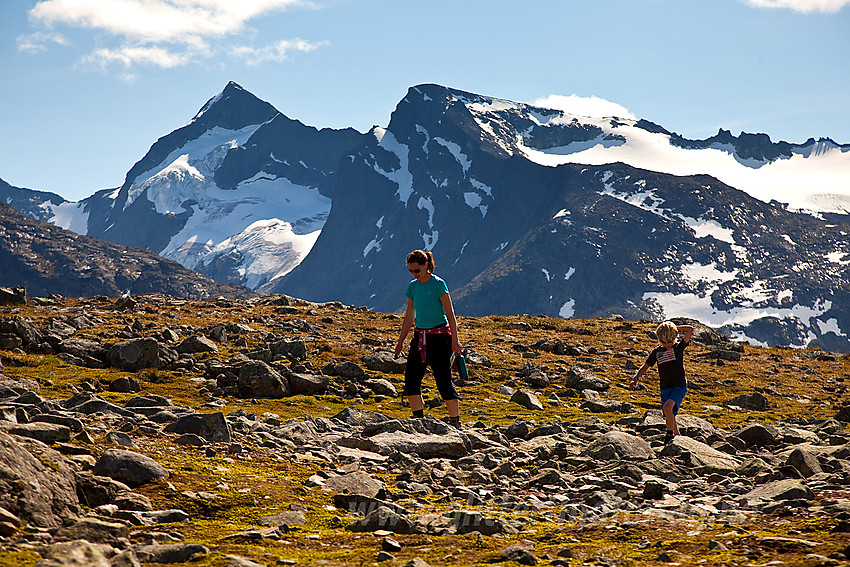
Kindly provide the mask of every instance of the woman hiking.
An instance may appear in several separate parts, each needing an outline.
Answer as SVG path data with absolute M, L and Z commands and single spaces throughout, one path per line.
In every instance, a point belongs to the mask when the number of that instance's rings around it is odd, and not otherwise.
M 414 418 L 424 417 L 424 403 L 421 393 L 421 385 L 427 366 L 431 367 L 439 393 L 448 411 L 448 424 L 460 428 L 459 407 L 459 396 L 453 384 L 451 375 L 452 355 L 460 355 L 462 350 L 458 337 L 457 323 L 447 285 L 444 280 L 434 274 L 435 261 L 430 251 L 415 250 L 406 256 L 408 268 L 414 278 L 408 286 L 405 294 L 408 299 L 406 311 L 395 353 L 395 358 L 401 356 L 405 339 L 413 326 L 414 335 L 411 341 L 406 365 L 404 394 L 408 399 Z

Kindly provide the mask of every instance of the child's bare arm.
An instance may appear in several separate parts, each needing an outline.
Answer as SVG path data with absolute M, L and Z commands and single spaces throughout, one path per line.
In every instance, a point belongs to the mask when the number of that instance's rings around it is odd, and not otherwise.
M 646 373 L 649 368 L 649 365 L 645 363 L 636 373 L 631 380 L 630 385 L 630 390 L 634 390 L 636 388 L 639 378 Z
M 683 342 L 690 342 L 692 336 L 694 332 L 694 328 L 689 325 L 678 325 L 677 328 L 678 331 L 684 333 Z

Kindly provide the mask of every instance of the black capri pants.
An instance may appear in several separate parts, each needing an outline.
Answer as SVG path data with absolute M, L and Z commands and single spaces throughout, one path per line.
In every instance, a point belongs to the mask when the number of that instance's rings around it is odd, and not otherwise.
M 423 364 L 419 350 L 419 342 L 420 332 L 414 330 L 406 365 L 404 395 L 409 396 L 421 394 L 421 385 L 427 366 L 431 367 L 440 396 L 444 401 L 460 399 L 452 381 L 451 370 L 451 334 L 446 333 L 432 334 L 427 334 L 425 343 L 426 347 L 426 360 Z

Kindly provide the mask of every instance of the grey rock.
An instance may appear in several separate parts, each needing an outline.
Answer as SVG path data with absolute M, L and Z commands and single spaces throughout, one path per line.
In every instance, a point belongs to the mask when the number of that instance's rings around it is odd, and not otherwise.
M 398 393 L 394 385 L 386 379 L 376 378 L 372 379 L 366 379 L 361 383 L 377 395 L 382 395 L 395 398 L 398 397 Z
M 311 395 L 322 394 L 326 391 L 329 384 L 329 378 L 324 375 L 306 374 L 292 373 L 288 378 L 291 388 L 292 395 Z
M 69 337 L 61 341 L 57 346 L 57 350 L 61 353 L 66 353 L 81 358 L 104 359 L 106 352 L 104 348 L 98 341 L 76 337 Z
M 269 345 L 273 359 L 278 360 L 284 358 L 296 361 L 302 361 L 307 359 L 307 354 L 306 343 L 302 340 L 282 340 Z
M 466 456 L 469 452 L 463 438 L 457 434 L 438 434 L 410 433 L 403 431 L 393 431 L 379 434 L 368 438 L 368 447 L 354 447 L 384 454 L 390 454 L 396 451 L 406 454 L 414 454 L 421 458 L 447 458 L 452 459 Z
M 448 514 L 452 525 L 458 534 L 462 534 L 474 532 L 478 532 L 486 536 L 490 536 L 503 533 L 513 533 L 516 531 L 499 518 L 485 517 L 480 511 L 474 510 L 466 510 L 462 509 L 452 511 Z
M 109 385 L 109 391 L 120 393 L 138 393 L 141 389 L 141 384 L 134 378 L 129 376 L 125 376 L 113 380 Z
M 282 513 L 270 516 L 264 516 L 259 519 L 259 524 L 267 526 L 281 526 L 294 527 L 306 525 L 306 515 L 300 511 L 288 511 Z
M 413 525 L 410 520 L 391 509 L 385 506 L 381 506 L 370 513 L 363 519 L 349 524 L 346 529 L 353 532 L 374 532 L 380 530 L 385 530 L 396 533 L 403 534 L 410 534 L 413 530 Z
M 807 478 L 823 472 L 823 470 L 816 456 L 810 451 L 804 448 L 798 447 L 791 452 L 785 464 L 795 467 L 800 472 L 802 476 Z
M 195 544 L 141 544 L 134 547 L 139 560 L 145 563 L 185 563 L 194 559 L 197 559 L 209 554 L 209 549 L 203 545 Z
M 17 286 L 12 288 L 6 287 L 0 287 L 0 305 L 4 306 L 25 305 L 27 304 L 27 291 L 25 286 Z
M 202 447 L 207 444 L 207 440 L 200 436 L 196 434 L 192 433 L 186 433 L 177 438 L 174 442 L 179 445 L 186 445 L 198 447 Z
M 364 356 L 362 359 L 365 364 L 367 369 L 374 371 L 390 374 L 404 374 L 406 366 L 406 360 L 402 358 L 398 359 L 394 358 L 394 353 L 387 351 L 377 351 Z
M 111 346 L 107 352 L 107 360 L 112 367 L 127 371 L 137 371 L 146 368 L 157 368 L 160 361 L 160 348 L 158 343 L 155 339 L 149 338 L 139 338 L 117 343 Z
M 257 563 L 246 558 L 239 556 L 231 555 L 227 555 L 226 558 L 227 562 L 224 567 L 266 567 L 266 565 L 264 564 Z
M 289 380 L 264 362 L 260 361 L 251 361 L 246 363 L 239 369 L 238 386 L 239 395 L 244 398 L 281 398 L 291 395 L 291 386 Z
M 193 433 L 211 442 L 218 442 L 229 443 L 232 438 L 232 429 L 221 411 L 210 414 L 193 414 L 184 416 L 164 428 L 164 432 L 182 434 Z
M 206 337 L 198 335 L 194 335 L 185 339 L 177 346 L 176 351 L 181 354 L 191 354 L 218 353 L 218 348 L 214 341 Z
M 662 449 L 661 456 L 678 457 L 689 466 L 697 469 L 697 473 L 704 474 L 712 472 L 727 473 L 734 471 L 740 466 L 740 462 L 732 456 L 717 450 L 702 442 L 686 436 L 680 435 Z
M 579 408 L 594 413 L 631 413 L 635 407 L 629 403 L 606 399 L 599 399 L 597 400 L 587 400 L 580 405 Z
M 677 415 L 677 424 L 682 435 L 692 437 L 707 437 L 713 434 L 719 434 L 719 429 L 706 420 L 689 414 L 681 413 Z M 644 431 L 648 429 L 657 429 L 662 431 L 666 429 L 666 421 L 662 411 L 659 409 L 653 409 L 646 412 L 641 422 L 636 428 L 640 431 Z
M 604 391 L 610 388 L 610 381 L 600 378 L 592 372 L 584 368 L 577 366 L 572 366 L 567 373 L 565 384 L 568 388 L 573 388 L 577 390 L 591 389 L 597 391 Z
M 734 435 L 744 441 L 748 447 L 754 446 L 758 447 L 774 445 L 777 443 L 777 433 L 774 428 L 758 424 L 751 424 L 736 431 Z
M 130 488 L 124 483 L 105 476 L 95 475 L 89 472 L 85 472 L 76 474 L 76 488 L 80 503 L 91 508 L 95 508 L 102 505 L 112 503 L 123 494 L 130 492 Z
M 409 515 L 409 512 L 404 508 L 394 503 L 363 495 L 339 493 L 333 496 L 334 505 L 338 508 L 346 511 L 351 514 L 357 514 L 365 517 L 378 508 L 384 506 L 403 516 Z
M 538 398 L 532 391 L 523 388 L 515 391 L 510 399 L 511 402 L 516 403 L 532 411 L 543 411 L 544 407 Z
M 152 504 L 148 497 L 138 493 L 129 491 L 126 491 L 119 494 L 111 500 L 111 503 L 117 506 L 121 510 L 141 511 L 145 512 L 154 510 Z
M 529 540 L 524 540 L 515 544 L 508 546 L 500 551 L 500 556 L 502 560 L 516 562 L 522 565 L 537 565 L 537 559 L 533 553 L 535 546 L 533 542 Z
M 52 413 L 43 413 L 31 417 L 30 421 L 34 423 L 39 422 L 49 423 L 61 425 L 67 427 L 72 433 L 79 433 L 83 431 L 83 425 L 82 421 L 74 417 L 68 415 Z
M 343 475 L 334 475 L 324 481 L 324 488 L 332 491 L 356 495 L 360 495 L 375 498 L 385 487 L 384 483 L 376 479 L 367 473 L 362 471 L 356 471 Z
M 133 549 L 125 549 L 111 558 L 109 562 L 110 567 L 142 567 L 141 563 Z
M 751 503 L 756 504 L 760 501 L 764 501 L 771 502 L 779 500 L 810 500 L 815 497 L 811 489 L 798 480 L 794 479 L 785 479 L 768 483 L 758 487 L 745 494 L 742 498 Z
M 35 439 L 49 445 L 60 442 L 66 442 L 70 440 L 71 434 L 70 428 L 66 426 L 57 424 L 42 422 L 33 422 L 35 423 L 20 424 L 12 426 L 8 426 L 3 429 L 10 434 Z
M 121 544 L 129 535 L 129 528 L 125 525 L 120 523 L 104 521 L 96 518 L 85 517 L 78 519 L 63 526 L 57 530 L 54 535 L 55 540 L 60 542 L 65 541 L 84 540 L 95 543 L 114 544 Z
M 648 442 L 642 438 L 620 431 L 610 431 L 601 436 L 586 448 L 583 454 L 596 458 L 606 460 L 629 459 L 648 459 L 653 458 L 655 454 Z
M 114 432 L 109 432 L 106 436 L 106 441 L 111 444 L 130 448 L 135 446 L 132 439 L 127 433 L 121 432 Z
M 36 567 L 111 567 L 110 563 L 101 550 L 99 546 L 83 539 L 52 544 L 40 550 L 42 558 L 36 563 Z
M 0 478 L 0 506 L 29 524 L 44 527 L 52 527 L 61 525 L 63 518 L 73 518 L 79 511 L 79 501 L 76 490 L 76 479 L 63 456 L 56 451 L 35 440 L 13 436 L 0 432 Z
M 354 407 L 350 407 L 339 412 L 330 419 L 339 421 L 348 425 L 359 426 L 371 425 L 386 422 L 392 419 L 387 416 L 378 412 L 360 410 Z
M 740 407 L 746 410 L 755 411 L 765 411 L 769 406 L 768 398 L 759 392 L 753 392 L 748 394 L 742 394 L 731 399 L 726 402 L 726 405 Z
M 93 470 L 94 474 L 109 477 L 124 483 L 131 487 L 141 486 L 150 482 L 168 478 L 168 472 L 164 467 L 149 457 L 135 452 L 116 449 L 108 449 L 98 460 Z
M 339 376 L 345 378 L 359 379 L 364 377 L 366 374 L 365 370 L 355 363 L 351 361 L 345 361 L 334 365 L 332 375 Z

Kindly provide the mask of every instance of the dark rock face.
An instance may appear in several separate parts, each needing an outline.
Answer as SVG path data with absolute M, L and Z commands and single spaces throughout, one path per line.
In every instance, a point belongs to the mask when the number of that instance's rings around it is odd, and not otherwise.
M 24 286 L 30 296 L 45 296 L 52 293 L 68 296 L 89 297 L 100 295 L 115 297 L 130 291 L 135 294 L 154 292 L 167 293 L 178 297 L 203 298 L 218 296 L 241 297 L 246 298 L 253 294 L 245 288 L 219 284 L 172 261 L 166 260 L 147 250 L 118 245 L 71 232 L 22 214 L 4 203 L 0 203 L 0 263 L 4 268 L 0 274 L 0 286 Z

